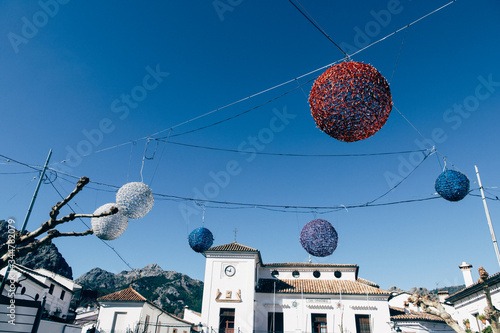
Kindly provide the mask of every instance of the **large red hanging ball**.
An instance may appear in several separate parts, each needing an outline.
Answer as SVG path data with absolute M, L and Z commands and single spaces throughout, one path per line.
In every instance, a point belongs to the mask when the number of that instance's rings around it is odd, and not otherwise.
M 389 85 L 385 79 L 374 67 L 363 63 L 348 61 L 331 67 L 318 77 L 312 87 L 309 98 L 309 102 L 313 118 L 320 129 L 335 139 L 346 142 L 353 142 L 368 138 L 374 134 L 385 124 L 392 109 L 392 100 Z

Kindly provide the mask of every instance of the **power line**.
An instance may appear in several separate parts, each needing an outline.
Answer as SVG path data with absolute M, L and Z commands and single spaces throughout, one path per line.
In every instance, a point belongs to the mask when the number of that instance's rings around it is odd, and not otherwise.
M 132 268 L 127 261 L 120 255 L 116 249 L 115 249 L 105 241 L 99 238 L 98 239 L 113 251 L 120 259 L 126 265 L 132 270 L 133 270 L 133 266 Z M 57 193 L 58 193 L 62 200 L 64 200 L 64 197 L 60 192 L 55 186 L 52 181 L 48 181 Z M 88 229 L 92 228 L 89 225 L 84 222 L 82 218 L 78 218 L 82 224 L 83 223 Z M 66 204 L 75 215 L 76 213 L 76 212 L 71 206 L 69 203 Z M 78 206 L 76 203 L 75 204 Z
M 287 153 L 257 152 L 252 152 L 233 149 L 229 149 L 213 147 L 196 145 L 178 142 L 170 141 L 164 141 L 168 144 L 171 144 L 188 147 L 209 150 L 228 152 L 234 153 L 247 154 L 262 155 L 275 156 L 298 157 L 357 157 L 372 156 L 393 155 L 404 154 L 418 152 L 422 152 L 429 151 L 429 149 L 406 151 L 389 152 L 371 153 L 347 154 L 309 154 Z M 163 140 L 157 139 L 161 141 Z
M 93 154 L 120 147 L 134 142 L 149 139 L 161 133 L 175 129 L 175 128 L 189 123 L 242 102 L 248 100 L 265 93 L 286 85 L 332 66 L 342 61 L 344 59 L 340 59 L 336 61 L 289 80 L 276 85 L 261 91 L 218 108 L 192 118 L 149 135 L 133 140 L 128 141 L 117 145 L 98 150 L 92 153 Z M 416 20 L 395 31 L 357 51 L 347 56 L 350 57 L 349 58 L 386 39 L 413 25 L 427 17 L 441 10 L 455 2 L 454 0 L 430 12 Z M 182 135 L 194 132 L 202 129 L 207 128 L 234 118 L 240 116 L 241 114 L 210 125 L 190 131 L 179 134 L 177 135 Z M 251 110 L 248 110 L 242 114 L 249 112 Z M 178 136 L 176 135 L 171 135 L 171 137 Z M 285 96 L 283 94 L 279 97 Z M 272 100 L 278 99 L 276 97 Z
M 318 30 L 331 42 L 344 54 L 346 60 L 350 59 L 349 58 L 349 55 L 336 43 L 333 40 L 319 25 L 314 19 L 300 3 L 298 0 L 296 0 L 297 2 L 304 11 L 302 11 L 292 0 L 288 0 L 306 19 Z

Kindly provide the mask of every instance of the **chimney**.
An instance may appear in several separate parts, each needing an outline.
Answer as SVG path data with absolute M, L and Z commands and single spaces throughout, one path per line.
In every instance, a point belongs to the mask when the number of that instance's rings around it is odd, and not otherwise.
M 438 291 L 438 295 L 439 301 L 440 303 L 444 303 L 446 298 L 449 296 L 449 292 L 447 291 Z
M 472 277 L 471 271 L 472 265 L 469 264 L 465 262 L 463 262 L 459 267 L 462 271 L 463 274 L 466 287 L 467 287 L 473 284 L 474 283 Z

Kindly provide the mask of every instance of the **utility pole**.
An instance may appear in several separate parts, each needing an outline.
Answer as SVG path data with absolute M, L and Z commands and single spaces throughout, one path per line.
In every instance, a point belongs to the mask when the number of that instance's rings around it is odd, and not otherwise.
M 491 219 L 486 200 L 483 187 L 480 179 L 479 172 L 477 166 L 475 166 L 475 169 L 482 198 L 486 216 L 492 239 L 497 259 L 500 267 L 500 254 L 499 250 L 498 245 L 493 227 Z
M 45 164 L 40 175 L 39 181 L 38 182 L 34 193 L 32 198 L 20 232 L 22 234 L 23 234 L 25 230 L 34 204 L 41 184 L 42 182 L 47 168 L 52 154 L 52 149 L 50 149 L 49 153 L 46 160 Z M 11 266 L 10 263 L 7 267 L 6 272 L 4 276 L 0 285 L 0 296 L 2 293 L 5 285 L 11 270 Z M 14 246 L 16 245 L 15 243 Z

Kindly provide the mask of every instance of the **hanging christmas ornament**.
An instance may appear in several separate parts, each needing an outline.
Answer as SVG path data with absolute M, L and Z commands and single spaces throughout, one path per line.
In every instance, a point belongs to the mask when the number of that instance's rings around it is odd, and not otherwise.
M 435 189 L 440 196 L 449 201 L 459 201 L 463 199 L 469 192 L 470 184 L 469 180 L 466 175 L 458 171 L 452 170 L 447 169 L 439 175 L 435 182 Z
M 130 218 L 135 219 L 144 217 L 151 209 L 153 207 L 154 201 L 153 195 L 151 190 L 148 186 L 141 182 L 132 182 L 124 185 L 119 189 L 116 195 L 116 202 L 121 208 L 122 214 Z
M 318 128 L 335 139 L 346 142 L 352 142 L 368 138 L 380 130 L 387 120 L 392 109 L 392 99 L 390 89 L 386 79 L 373 67 L 363 63 L 348 61 L 331 67 L 318 77 L 312 87 L 309 98 L 309 102 L 313 118 L 315 119 Z
M 311 255 L 319 257 L 323 257 L 331 255 L 336 249 L 338 241 L 338 235 L 335 229 L 328 221 L 320 219 L 316 219 L 307 223 L 303 228 L 300 235 L 300 242 L 304 249 Z
M 96 218 L 96 217 L 91 218 L 91 222 L 93 233 L 99 238 L 105 240 L 113 240 L 119 237 L 126 229 L 128 225 L 128 218 L 121 213 L 120 208 L 117 204 L 113 203 L 108 203 L 98 208 L 93 214 L 95 215 L 110 211 L 111 207 L 116 207 L 119 209 L 118 213 L 111 215 Z
M 212 234 L 209 229 L 203 227 L 199 227 L 191 232 L 188 239 L 190 247 L 196 252 L 204 252 L 209 249 L 212 245 L 214 239 Z

